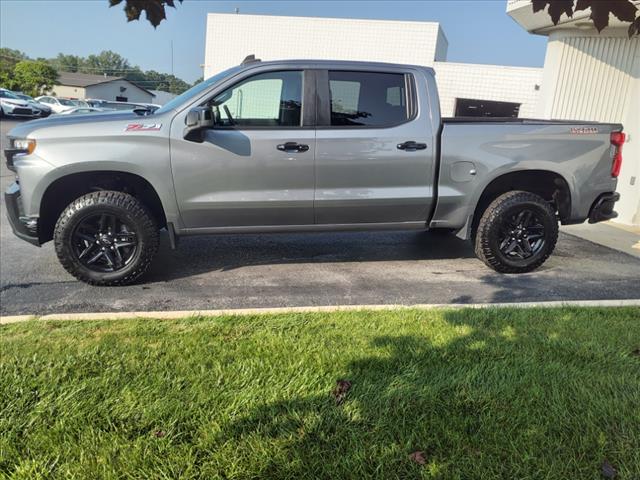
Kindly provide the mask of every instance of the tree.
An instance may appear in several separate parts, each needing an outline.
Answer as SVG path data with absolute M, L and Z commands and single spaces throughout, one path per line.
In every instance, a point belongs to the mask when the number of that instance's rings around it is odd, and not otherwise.
M 49 61 L 49 62 L 55 69 L 59 71 L 74 72 L 78 72 L 82 68 L 84 61 L 82 57 L 74 55 L 68 55 L 59 53 L 56 58 Z
M 629 38 L 640 33 L 640 16 L 637 16 L 639 11 L 637 7 L 633 4 L 631 0 L 578 0 L 574 2 L 574 0 L 532 0 L 533 13 L 543 10 L 548 6 L 547 12 L 550 16 L 555 26 L 557 25 L 563 13 L 572 18 L 575 12 L 588 9 L 591 10 L 590 17 L 599 33 L 609 25 L 609 14 L 613 15 L 621 21 L 630 23 L 628 31 Z
M 47 63 L 42 61 L 37 61 L 23 60 L 16 64 L 13 73 L 15 84 L 14 88 L 18 89 L 31 96 L 38 96 L 51 90 L 57 79 L 57 73 L 55 69 Z
M 117 53 L 109 50 L 100 52 L 98 55 L 91 55 L 82 61 L 78 71 L 85 73 L 89 73 L 98 75 L 119 76 L 123 76 L 132 68 L 127 59 L 126 59 Z
M 175 8 L 175 0 L 124 0 L 125 2 L 124 11 L 128 21 L 139 20 L 140 16 L 143 11 L 146 13 L 146 19 L 156 28 L 162 20 L 166 19 L 165 6 L 169 6 Z M 109 0 L 110 7 L 111 7 L 121 4 L 123 0 Z M 176 0 L 181 2 L 184 0 Z
M 18 63 L 23 60 L 28 59 L 27 55 L 20 51 L 8 48 L 0 48 L 0 84 L 3 88 L 12 89 L 16 88 L 13 72 Z

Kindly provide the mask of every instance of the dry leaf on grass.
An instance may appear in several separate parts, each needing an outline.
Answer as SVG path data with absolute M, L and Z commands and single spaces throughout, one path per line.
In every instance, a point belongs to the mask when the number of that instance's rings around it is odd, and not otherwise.
M 332 393 L 335 398 L 336 405 L 339 405 L 345 400 L 347 393 L 350 389 L 352 385 L 351 381 L 341 379 L 336 382 L 336 386 Z
M 410 460 L 420 465 L 424 465 L 426 464 L 426 460 L 423 451 L 416 451 L 409 455 Z

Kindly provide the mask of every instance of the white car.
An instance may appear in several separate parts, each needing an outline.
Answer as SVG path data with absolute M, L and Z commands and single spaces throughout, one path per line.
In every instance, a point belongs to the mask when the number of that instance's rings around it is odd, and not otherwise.
M 0 89 L 0 116 L 8 115 L 9 116 L 32 117 L 40 115 L 40 110 L 35 111 L 29 104 L 28 102 L 20 98 L 10 91 L 5 89 Z
M 34 99 L 28 95 L 24 94 L 20 92 L 15 92 L 11 92 L 22 100 L 26 101 L 31 107 L 34 113 L 39 112 L 39 117 L 45 117 L 49 116 L 52 112 L 51 108 L 43 104 L 38 102 Z
M 60 113 L 59 115 L 73 115 L 84 114 L 104 112 L 105 110 L 100 108 L 88 107 L 77 107 L 72 109 L 66 110 Z
M 86 101 L 78 99 L 71 99 L 70 101 L 76 105 L 77 107 L 84 108 L 91 108 L 91 107 Z
M 39 96 L 35 100 L 48 106 L 51 108 L 53 113 L 61 113 L 67 110 L 73 109 L 78 107 L 72 101 L 67 99 L 50 96 Z

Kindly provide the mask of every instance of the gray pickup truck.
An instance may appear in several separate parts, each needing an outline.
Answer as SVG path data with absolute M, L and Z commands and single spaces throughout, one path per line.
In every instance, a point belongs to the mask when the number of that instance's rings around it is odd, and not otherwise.
M 8 215 L 15 234 L 36 246 L 53 239 L 57 256 L 65 269 L 80 280 L 97 285 L 122 285 L 134 281 L 147 269 L 158 249 L 159 231 L 166 228 L 173 249 L 181 236 L 200 234 L 403 229 L 450 231 L 473 242 L 478 257 L 496 271 L 506 273 L 528 272 L 540 266 L 554 250 L 559 225 L 612 219 L 624 134 L 620 124 L 488 118 L 442 119 L 433 69 L 419 66 L 337 61 L 261 61 L 249 58 L 240 65 L 212 77 L 189 90 L 148 116 L 141 112 L 118 112 L 31 121 L 17 126 L 9 133 L 10 144 L 5 153 L 9 168 L 16 172 L 16 181 L 5 194 Z

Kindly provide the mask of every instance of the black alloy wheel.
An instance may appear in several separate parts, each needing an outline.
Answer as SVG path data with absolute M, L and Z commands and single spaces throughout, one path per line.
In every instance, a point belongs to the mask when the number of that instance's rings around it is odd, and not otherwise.
M 129 225 L 123 219 L 112 213 L 103 213 L 86 216 L 78 225 L 72 235 L 72 241 L 74 252 L 81 263 L 89 269 L 98 272 L 115 272 L 124 268 L 134 259 L 138 249 L 138 238 L 133 228 Z
M 503 218 L 499 240 L 499 249 L 506 257 L 516 259 L 525 260 L 539 253 L 544 246 L 545 242 L 545 227 L 534 211 L 525 207 L 520 210 L 507 217 Z

